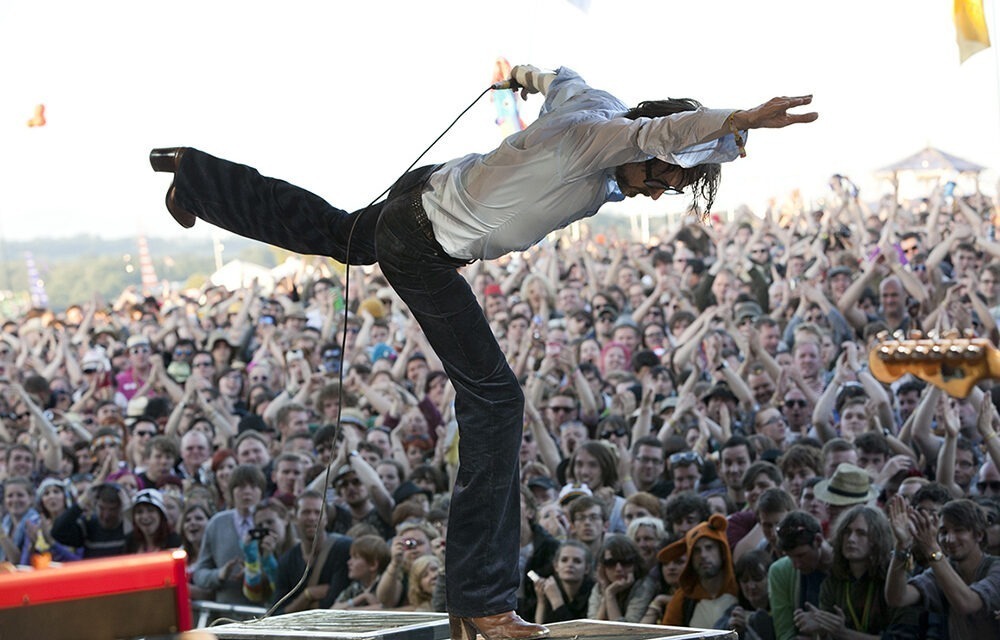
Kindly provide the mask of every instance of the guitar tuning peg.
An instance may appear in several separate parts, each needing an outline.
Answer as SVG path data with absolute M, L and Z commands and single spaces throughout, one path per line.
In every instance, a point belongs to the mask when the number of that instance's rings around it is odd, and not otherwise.
M 922 339 L 923 335 L 921 331 L 917 330 L 911 330 L 909 333 L 909 338 L 913 340 L 918 340 Z
M 884 344 L 879 347 L 877 352 L 880 359 L 885 360 L 891 360 L 893 355 L 895 348 Z
M 956 329 L 952 328 L 945 331 L 942 335 L 943 338 L 948 339 L 955 339 L 960 337 L 960 332 Z
M 928 355 L 931 359 L 936 360 L 943 359 L 944 355 L 941 344 L 933 344 Z
M 905 339 L 905 335 L 903 331 L 901 330 L 897 330 L 892 333 L 893 337 L 897 340 L 901 340 Z
M 913 350 L 916 354 L 925 357 L 929 355 L 930 351 L 930 347 L 926 344 L 921 344 L 919 343 L 914 346 Z
M 974 329 L 970 328 L 966 328 L 963 332 L 963 336 L 966 338 L 971 339 L 975 337 L 976 335 Z
M 927 334 L 930 339 L 936 340 L 940 337 L 939 332 L 937 329 L 931 329 Z
M 983 354 L 983 350 L 979 345 L 971 344 L 966 347 L 964 354 L 964 358 L 968 360 L 975 360 L 980 358 Z
M 897 349 L 895 353 L 895 359 L 900 360 L 909 359 L 912 355 L 912 350 L 911 345 L 907 344 L 901 344 Z
M 889 336 L 890 335 L 888 331 L 886 330 L 882 330 L 882 331 L 877 332 L 876 337 L 879 342 L 885 342 Z

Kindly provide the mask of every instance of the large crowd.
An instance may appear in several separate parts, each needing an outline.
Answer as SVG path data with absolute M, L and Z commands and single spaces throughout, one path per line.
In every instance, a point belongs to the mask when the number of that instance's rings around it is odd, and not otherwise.
M 741 212 L 732 220 L 682 220 L 646 243 L 571 228 L 524 253 L 462 268 L 527 398 L 520 457 L 522 486 L 519 615 L 543 623 L 581 618 L 732 630 L 747 638 L 841 637 L 933 637 L 998 630 L 1000 610 L 1000 387 L 981 379 L 962 400 L 907 373 L 889 385 L 872 377 L 868 356 L 880 340 L 917 331 L 999 338 L 1000 243 L 993 240 L 998 213 L 990 199 L 941 186 L 920 201 L 866 205 L 849 179 L 836 175 L 822 209 Z M 94 302 L 5 318 L 0 337 L 0 561 L 18 566 L 184 548 L 193 601 L 299 610 L 322 608 L 444 611 L 444 531 L 464 523 L 449 520 L 448 503 L 458 462 L 452 386 L 417 326 L 376 268 L 343 268 L 327 260 L 311 259 L 295 274 L 265 289 L 257 283 L 232 291 L 219 286 L 147 296 L 125 291 L 111 306 Z M 941 376 L 979 376 L 961 369 Z

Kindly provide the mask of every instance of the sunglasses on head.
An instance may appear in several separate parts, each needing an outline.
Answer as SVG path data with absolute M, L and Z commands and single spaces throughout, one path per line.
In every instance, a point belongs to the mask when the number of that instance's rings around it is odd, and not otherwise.
M 672 466 L 680 464 L 684 465 L 694 463 L 702 466 L 702 458 L 697 452 L 691 451 L 685 451 L 673 454 L 669 458 L 669 464 Z

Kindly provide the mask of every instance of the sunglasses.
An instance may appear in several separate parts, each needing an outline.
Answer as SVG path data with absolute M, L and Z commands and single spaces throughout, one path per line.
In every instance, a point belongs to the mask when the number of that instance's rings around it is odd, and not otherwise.
M 791 399 L 789 400 L 785 400 L 784 405 L 786 408 L 790 409 L 798 407 L 799 408 L 805 408 L 807 405 L 807 401 L 802 399 Z
M 1000 493 L 1000 481 L 979 481 L 976 486 L 980 493 L 984 493 L 986 489 L 989 489 L 990 491 Z
M 642 182 L 646 188 L 653 190 L 660 190 L 666 195 L 678 195 L 683 194 L 683 189 L 675 187 L 669 184 L 662 179 L 653 177 L 652 172 L 652 165 L 655 159 L 646 160 L 645 167 L 646 179 Z
M 703 464 L 702 458 L 697 452 L 691 451 L 685 451 L 673 454 L 669 458 L 669 464 L 673 466 L 678 464 L 683 465 L 694 463 L 698 464 L 699 466 Z
M 602 561 L 603 566 L 610 568 L 617 566 L 620 566 L 624 568 L 628 568 L 635 565 L 635 559 L 607 558 L 603 558 Z
M 559 406 L 548 406 L 549 410 L 553 412 L 569 413 L 575 410 L 575 407 Z
M 613 436 L 624 437 L 628 435 L 628 430 L 625 428 L 619 428 L 615 430 L 602 432 L 600 437 L 603 439 L 607 439 Z
M 344 480 L 337 484 L 337 488 L 343 488 L 349 486 L 361 486 L 362 482 L 357 477 L 352 479 Z

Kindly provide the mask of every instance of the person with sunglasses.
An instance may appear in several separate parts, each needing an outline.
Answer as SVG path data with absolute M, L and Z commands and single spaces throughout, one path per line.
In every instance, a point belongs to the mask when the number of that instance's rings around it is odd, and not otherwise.
M 480 634 L 489 639 L 547 636 L 547 628 L 523 622 L 516 614 L 518 531 L 517 513 L 518 495 L 517 460 L 523 411 L 523 394 L 469 285 L 456 268 L 480 260 L 490 260 L 532 246 L 554 230 L 597 213 L 604 203 L 642 195 L 652 199 L 689 189 L 695 209 L 711 210 L 720 180 L 720 163 L 745 155 L 746 131 L 757 128 L 779 128 L 815 120 L 817 113 L 792 113 L 788 110 L 810 104 L 812 96 L 775 98 L 750 110 L 707 109 L 693 99 L 648 101 L 631 110 L 611 94 L 589 87 L 579 75 L 565 67 L 548 74 L 526 65 L 513 69 L 513 80 L 528 93 L 542 93 L 546 98 L 539 119 L 488 154 L 473 154 L 410 172 L 394 184 L 387 199 L 353 214 L 334 207 L 308 191 L 192 148 L 155 149 L 150 158 L 154 169 L 175 174 L 165 204 L 180 225 L 191 228 L 198 217 L 235 233 L 301 253 L 326 255 L 346 264 L 377 264 L 423 330 L 456 388 L 457 417 L 462 438 L 459 486 L 451 504 L 452 516 L 466 526 L 449 530 L 447 565 L 447 599 L 454 638 Z

